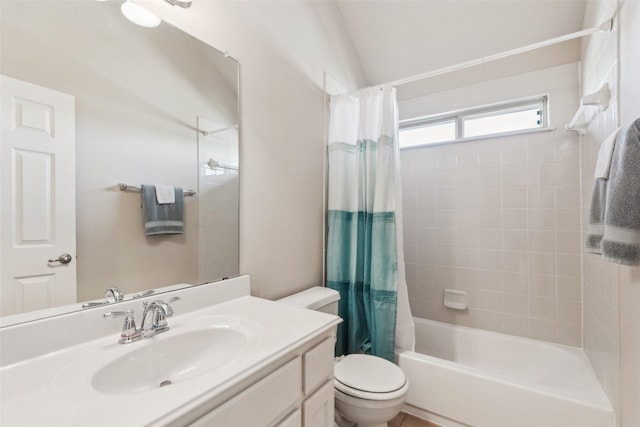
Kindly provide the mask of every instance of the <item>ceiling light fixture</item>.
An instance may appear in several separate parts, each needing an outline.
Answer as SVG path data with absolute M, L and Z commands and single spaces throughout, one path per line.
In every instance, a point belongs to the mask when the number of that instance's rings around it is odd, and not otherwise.
M 138 25 L 149 28 L 157 27 L 162 22 L 160 18 L 146 9 L 142 6 L 129 0 L 127 0 L 121 5 L 121 10 L 125 17 L 132 22 Z M 192 6 L 192 0 L 164 0 L 172 6 L 176 5 L 186 9 Z
M 123 14 L 127 19 L 136 24 L 144 27 L 149 28 L 157 27 L 161 23 L 161 19 L 159 17 L 145 9 L 145 8 L 137 4 L 133 3 L 130 0 L 126 0 L 121 6 L 121 10 Z

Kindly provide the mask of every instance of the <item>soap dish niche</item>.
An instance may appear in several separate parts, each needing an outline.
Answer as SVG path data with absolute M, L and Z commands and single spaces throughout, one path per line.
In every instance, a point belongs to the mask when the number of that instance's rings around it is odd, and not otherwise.
M 444 289 L 444 306 L 452 309 L 459 310 L 463 310 L 467 309 L 467 292 L 458 290 L 450 289 Z

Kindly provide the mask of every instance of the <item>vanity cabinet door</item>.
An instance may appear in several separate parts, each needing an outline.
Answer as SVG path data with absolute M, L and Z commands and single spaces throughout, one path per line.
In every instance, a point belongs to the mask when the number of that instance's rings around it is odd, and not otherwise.
M 289 415 L 286 419 L 279 423 L 278 423 L 276 427 L 302 427 L 302 416 L 301 411 L 302 410 L 298 409 L 296 411 Z
M 299 401 L 301 397 L 302 383 L 302 366 L 301 357 L 297 358 L 286 364 L 248 388 L 195 422 L 190 426 L 205 427 L 259 427 L 273 425 L 281 417 L 293 408 Z
M 334 389 L 333 380 L 329 380 L 321 387 L 303 402 L 303 427 L 334 427 Z

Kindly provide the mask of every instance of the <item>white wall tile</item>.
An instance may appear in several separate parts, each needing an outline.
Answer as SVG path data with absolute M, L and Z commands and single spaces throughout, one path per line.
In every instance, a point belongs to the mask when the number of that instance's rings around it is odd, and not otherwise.
M 524 272 L 512 272 L 502 271 L 502 284 L 504 293 L 528 294 L 528 273 Z
M 549 252 L 529 252 L 529 273 L 533 275 L 556 275 L 556 254 Z
M 563 186 L 570 185 L 580 185 L 580 168 L 579 162 L 573 161 L 571 162 L 567 162 L 557 163 L 553 164 L 553 172 L 554 184 Z M 575 160 L 578 156 L 573 156 L 572 159 Z
M 538 297 L 534 296 L 529 298 L 529 313 L 531 317 L 539 319 L 552 320 L 556 320 L 557 316 L 557 299 L 550 298 Z
M 528 219 L 528 213 L 526 209 L 515 209 L 509 208 L 507 209 L 503 209 L 502 213 L 502 217 L 503 225 L 504 229 L 527 229 Z
M 502 249 L 502 231 L 498 229 L 478 229 L 477 234 L 478 238 L 477 247 L 481 249 L 498 250 Z
M 478 179 L 478 188 L 494 188 L 501 187 L 502 183 L 502 169 L 495 167 L 493 168 L 489 168 L 479 169 L 477 173 Z
M 551 185 L 555 184 L 555 177 L 554 175 L 555 165 L 551 163 L 538 163 L 534 164 L 527 164 L 527 184 L 531 186 Z
M 481 209 L 485 209 L 498 208 L 502 207 L 503 202 L 502 197 L 502 190 L 499 188 L 486 188 L 478 190 L 477 195 L 478 196 L 477 203 L 477 207 Z
M 558 275 L 566 277 L 572 277 L 577 278 L 581 277 L 581 256 L 578 254 L 556 254 Z
M 531 230 L 554 230 L 556 227 L 556 218 L 558 215 L 558 210 L 554 209 L 547 208 L 543 209 L 539 208 L 533 208 L 528 210 L 528 228 Z M 572 223 L 567 225 L 566 227 L 576 225 Z M 575 219 L 572 216 L 571 219 Z
M 502 245 L 503 249 L 513 251 L 526 251 L 528 246 L 527 231 L 525 230 L 514 230 L 506 229 L 502 231 Z
M 529 276 L 529 294 L 533 296 L 549 298 L 556 298 L 557 294 L 556 289 L 556 275 L 533 275 L 533 274 Z
M 556 207 L 561 208 L 580 207 L 580 187 L 576 185 L 574 186 L 555 186 L 555 199 Z
M 528 208 L 555 208 L 555 188 L 551 186 L 534 186 L 532 187 L 528 187 Z
M 502 195 L 502 206 L 505 208 L 527 208 L 527 190 L 520 188 L 503 188 Z
M 556 237 L 557 253 L 569 253 L 580 254 L 582 247 L 582 236 L 580 232 L 574 231 L 575 232 L 567 231 L 556 231 Z
M 558 300 L 558 318 L 559 322 L 568 323 L 577 325 L 581 323 L 582 317 L 582 304 L 578 301 L 562 300 Z
M 580 231 L 580 208 L 560 208 L 556 210 L 556 229 L 563 231 Z
M 411 277 L 410 298 L 414 314 L 438 320 L 573 345 L 581 345 L 581 325 L 575 321 L 581 311 L 580 269 L 576 270 L 576 261 L 580 255 L 581 238 L 580 227 L 580 147 L 576 136 L 563 130 L 505 137 L 403 151 L 401 160 L 410 162 L 402 171 L 404 178 L 405 210 L 414 210 L 416 216 L 406 215 L 407 223 L 413 227 L 405 246 L 417 243 L 410 256 L 412 267 L 406 276 Z M 526 96 L 527 89 L 550 93 L 551 122 L 559 127 L 573 115 L 578 101 L 578 64 L 574 63 L 509 78 L 426 98 L 431 112 L 436 111 L 434 103 L 444 107 L 453 97 L 458 109 L 465 103 L 495 95 L 497 87 L 504 94 Z M 462 313 L 447 309 L 441 304 L 444 286 L 469 291 L 469 310 Z M 416 112 L 418 103 L 412 101 L 411 111 Z
M 528 273 L 529 269 L 529 257 L 530 253 L 523 251 L 508 251 L 504 250 L 502 254 L 502 270 L 505 271 L 519 273 Z
M 528 250 L 535 252 L 554 252 L 556 249 L 556 235 L 555 231 L 549 230 L 528 230 Z
M 517 166 L 505 166 L 501 169 L 502 171 L 502 181 L 504 187 L 525 187 L 528 183 L 528 178 L 527 174 L 523 174 L 523 168 L 521 164 Z
M 502 164 L 502 152 L 501 147 L 499 141 L 482 141 L 483 148 L 478 154 L 478 168 L 485 168 L 500 167 Z
M 527 136 L 516 136 L 515 137 L 507 138 L 501 142 L 502 154 L 502 164 L 506 166 L 522 166 L 527 164 Z
M 557 295 L 559 299 L 565 299 L 578 301 L 582 301 L 582 286 L 581 279 L 577 278 L 573 278 L 558 276 L 557 279 Z

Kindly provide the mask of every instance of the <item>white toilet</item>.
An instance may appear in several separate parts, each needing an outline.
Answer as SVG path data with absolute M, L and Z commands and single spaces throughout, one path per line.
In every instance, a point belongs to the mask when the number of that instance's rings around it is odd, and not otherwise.
M 352 354 L 337 360 L 334 369 L 334 383 L 336 416 L 336 421 L 340 427 L 357 425 L 359 427 L 387 427 L 389 421 L 395 417 L 401 410 L 405 401 L 409 385 L 407 378 L 401 369 L 396 365 L 379 357 L 361 354 Z M 278 302 L 337 315 L 338 309 L 339 293 L 332 289 L 321 287 L 315 287 L 282 299 Z

